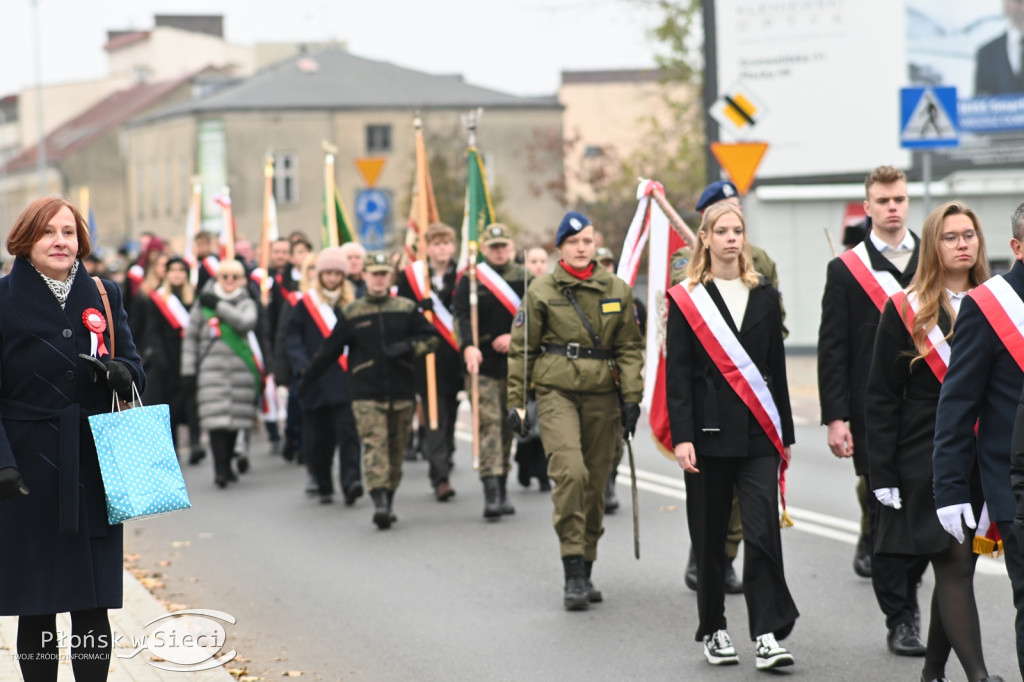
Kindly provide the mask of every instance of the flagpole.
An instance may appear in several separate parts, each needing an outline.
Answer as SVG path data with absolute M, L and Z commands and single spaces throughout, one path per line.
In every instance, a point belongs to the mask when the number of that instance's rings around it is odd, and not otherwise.
M 269 304 L 270 285 L 271 281 L 269 276 L 271 205 L 273 188 L 274 168 L 274 158 L 272 153 L 268 153 L 265 160 L 264 171 L 265 180 L 264 187 L 263 217 L 260 246 L 259 267 L 262 273 L 260 282 L 261 298 L 264 306 Z
M 184 252 L 190 271 L 190 282 L 194 288 L 198 286 L 199 264 L 194 255 L 194 239 L 200 230 L 202 185 L 199 176 L 192 176 L 191 181 L 191 197 L 189 217 L 186 228 Z
M 338 226 L 335 205 L 335 156 L 336 148 L 325 141 L 322 144 L 325 150 L 324 171 L 324 211 L 326 218 L 326 225 L 327 235 L 323 246 L 328 247 L 339 246 Z
M 663 190 L 656 189 L 651 191 L 651 195 L 658 204 L 669 219 L 669 223 L 676 232 L 686 241 L 688 246 L 692 249 L 696 247 L 697 240 L 694 234 L 667 200 L 664 194 Z
M 429 259 L 427 255 L 426 232 L 431 220 L 430 211 L 430 199 L 428 195 L 429 184 L 428 175 L 429 171 L 422 131 L 422 121 L 418 117 L 413 120 L 416 133 L 416 185 L 418 190 L 414 199 L 416 209 L 415 214 L 418 227 L 418 258 L 423 262 L 424 276 L 423 294 L 425 300 L 430 299 L 431 284 Z M 428 422 L 430 430 L 438 430 L 438 407 L 436 369 L 436 353 L 430 353 L 425 356 Z M 424 312 L 428 322 L 433 323 L 434 312 L 428 310 Z
M 476 270 L 477 246 L 476 242 L 470 242 L 469 249 L 468 268 L 467 272 L 469 279 L 469 303 L 472 346 L 479 349 L 478 296 L 478 283 Z M 473 428 L 472 437 L 473 466 L 474 470 L 479 469 L 480 451 L 480 437 L 479 418 L 480 414 L 479 397 L 479 366 L 476 373 L 470 373 L 471 383 L 471 408 Z
M 224 229 L 226 236 L 222 245 L 224 256 L 224 260 L 233 260 L 235 257 L 235 250 L 233 222 L 233 210 L 230 199 L 230 191 L 229 187 L 225 186 L 222 191 L 225 201 L 222 206 L 223 211 Z

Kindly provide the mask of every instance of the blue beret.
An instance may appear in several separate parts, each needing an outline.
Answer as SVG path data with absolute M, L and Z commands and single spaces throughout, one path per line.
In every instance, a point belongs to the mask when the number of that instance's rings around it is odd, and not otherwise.
M 591 223 L 588 218 L 580 213 L 573 211 L 568 211 L 560 222 L 556 236 L 555 243 L 555 247 L 560 246 L 565 239 L 579 232 Z
M 702 212 L 711 205 L 728 198 L 738 196 L 738 192 L 736 187 L 731 181 L 717 181 L 707 186 L 701 194 L 695 207 L 698 212 Z

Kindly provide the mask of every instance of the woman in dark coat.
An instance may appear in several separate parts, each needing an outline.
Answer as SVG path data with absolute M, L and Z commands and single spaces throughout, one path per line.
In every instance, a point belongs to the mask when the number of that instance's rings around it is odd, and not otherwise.
M 703 642 L 703 653 L 711 665 L 735 664 L 739 660 L 726 629 L 724 589 L 726 532 L 735 488 L 744 524 L 744 556 L 743 579 L 751 639 L 755 639 L 756 668 L 763 669 L 791 665 L 794 657 L 776 641 L 790 634 L 798 614 L 784 577 L 778 505 L 783 472 L 794 437 L 783 346 L 781 306 L 778 292 L 753 270 L 740 208 L 723 202 L 705 211 L 686 280 L 670 290 L 666 345 L 666 393 L 676 459 L 685 472 L 689 532 L 698 560 L 697 586 L 699 623 L 696 639 Z M 730 352 L 726 361 L 723 352 L 710 356 L 713 341 Z M 738 379 L 736 368 L 749 370 Z
M 974 211 L 956 200 L 934 210 L 924 222 L 918 269 L 905 294 L 901 291 L 887 302 L 881 315 L 867 387 L 869 477 L 880 505 L 877 520 L 875 553 L 930 558 L 935 578 L 922 681 L 943 679 L 946 663 L 952 646 L 971 682 L 988 678 L 983 656 L 977 609 L 972 585 L 976 556 L 972 550 L 972 532 L 964 543 L 958 543 L 944 530 L 937 517 L 932 480 L 932 456 L 937 404 L 948 358 L 951 333 L 960 302 L 969 290 L 989 278 L 982 228 Z M 981 506 L 980 481 L 976 471 L 972 474 L 976 516 Z
M 158 287 L 145 294 L 140 292 L 139 296 L 146 296 L 137 302 L 136 309 L 141 311 L 145 325 L 138 339 L 139 350 L 147 377 L 147 385 L 143 399 L 145 404 L 158 404 L 165 403 L 169 405 L 172 437 L 177 445 L 177 427 L 182 424 L 188 424 L 190 433 L 191 461 L 197 462 L 201 459 L 200 434 L 195 395 L 186 395 L 181 380 L 181 364 L 182 342 L 189 324 L 191 307 L 196 296 L 189 280 L 189 271 L 186 262 L 179 257 L 167 259 L 164 278 Z
M 70 651 L 76 680 L 106 680 L 112 644 L 107 609 L 122 607 L 122 527 L 108 525 L 104 489 L 93 438 L 86 417 L 111 410 L 112 389 L 129 398 L 132 381 L 142 390 L 144 375 L 127 323 L 118 286 L 105 281 L 113 318 L 105 321 L 101 295 L 79 260 L 90 254 L 89 227 L 75 207 L 61 198 L 35 199 L 18 218 L 7 239 L 7 250 L 16 256 L 10 275 L 0 280 L 0 500 L 0 590 L 0 616 L 20 616 L 17 645 L 22 673 L 27 682 L 55 682 L 58 670 L 56 613 L 70 611 L 73 636 L 93 633 Z M 116 361 L 108 353 L 116 341 Z M 96 369 L 96 361 L 105 366 L 103 373 Z M 90 362 L 81 355 L 100 358 Z

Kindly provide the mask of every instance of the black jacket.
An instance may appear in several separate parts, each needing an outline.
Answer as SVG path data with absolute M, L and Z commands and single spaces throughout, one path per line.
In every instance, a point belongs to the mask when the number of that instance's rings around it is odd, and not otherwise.
M 990 516 L 993 521 L 1011 521 L 1017 507 L 1011 487 L 1010 464 L 1015 417 L 1024 379 L 1024 374 L 992 328 L 972 296 L 973 292 L 962 303 L 956 324 L 956 334 L 952 342 L 950 365 L 941 390 L 937 411 L 933 458 L 935 499 L 937 508 L 971 501 L 969 474 L 976 459 Z M 1024 298 L 1024 264 L 1018 261 L 1004 278 L 1020 298 Z M 974 431 L 975 421 L 978 427 L 976 439 Z
M 145 370 L 147 381 L 146 391 L 143 397 L 145 404 L 171 403 L 176 400 L 179 392 L 181 373 L 181 355 L 184 329 L 175 329 L 154 302 L 150 296 L 146 296 L 145 300 L 140 299 L 135 307 L 136 311 L 142 311 L 140 316 L 145 322 L 140 334 L 136 339 L 137 348 Z
M 464 387 L 464 364 L 460 351 L 455 349 L 446 340 L 441 339 L 435 353 L 436 373 L 438 391 L 445 394 L 455 394 Z M 432 290 L 451 314 L 453 307 L 453 301 L 457 282 L 456 265 L 451 261 L 442 279 L 442 289 L 434 288 L 432 282 Z M 404 269 L 397 274 L 397 292 L 399 296 L 415 301 L 415 296 Z M 425 395 L 426 378 L 425 360 L 419 359 L 416 364 L 417 380 L 417 390 L 421 395 Z
M 776 454 L 777 450 L 746 405 L 727 382 L 702 345 L 677 305 L 670 298 L 666 342 L 666 392 L 673 444 L 692 442 L 698 456 L 729 457 L 764 456 Z M 790 445 L 795 442 L 786 371 L 779 293 L 763 277 L 760 284 L 751 290 L 744 318 L 738 331 L 714 282 L 706 285 L 707 291 L 748 354 L 765 378 L 774 398 L 781 420 L 783 445 Z
M 412 300 L 387 295 L 378 297 L 368 295 L 344 307 L 332 332 L 311 359 L 305 370 L 302 386 L 338 360 L 346 345 L 349 349 L 349 375 L 351 396 L 356 400 L 411 400 L 415 398 L 415 375 L 413 358 L 435 350 L 439 339 L 433 327 L 417 309 Z
M 854 463 L 856 472 L 861 475 L 868 474 L 867 451 L 868 447 L 865 424 L 865 393 L 880 312 L 868 295 L 838 257 L 828 263 L 818 344 L 818 383 L 822 425 L 837 419 L 849 420 L 854 446 Z M 915 244 L 913 254 L 905 271 L 901 274 L 892 263 L 876 249 L 870 239 L 863 240 L 873 269 L 890 272 L 904 288 L 909 284 L 917 268 L 920 240 L 911 232 Z
M 979 48 L 976 57 L 975 88 L 975 96 L 1007 94 L 1024 92 L 1024 76 L 1014 73 L 1010 64 L 1007 49 L 1007 34 L 1004 33 Z
M 509 311 L 482 282 L 478 284 L 478 316 L 479 348 L 483 357 L 479 373 L 490 378 L 504 379 L 507 375 L 507 354 L 496 352 L 491 345 L 494 339 L 503 334 L 510 333 L 514 314 Z M 459 281 L 454 298 L 454 307 L 461 351 L 472 345 L 469 298 L 469 277 L 465 276 Z M 491 266 L 503 278 L 521 299 L 524 294 L 524 268 L 511 262 L 500 268 Z
M 284 343 L 290 366 L 295 371 L 303 370 L 325 339 L 304 302 L 300 300 L 290 312 L 284 331 Z M 303 410 L 310 410 L 347 403 L 351 400 L 348 375 L 341 367 L 337 361 L 310 377 L 299 396 L 299 401 Z M 335 315 L 340 316 L 341 312 L 338 308 L 334 308 Z

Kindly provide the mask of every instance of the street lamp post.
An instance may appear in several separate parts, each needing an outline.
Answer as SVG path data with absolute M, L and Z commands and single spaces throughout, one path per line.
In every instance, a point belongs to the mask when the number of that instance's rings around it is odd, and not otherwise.
M 36 93 L 38 134 L 37 151 L 37 168 L 40 196 L 47 194 L 46 168 L 45 129 L 44 123 L 43 106 L 41 55 L 41 25 L 39 13 L 39 0 L 31 0 L 33 8 L 35 43 L 35 59 Z

